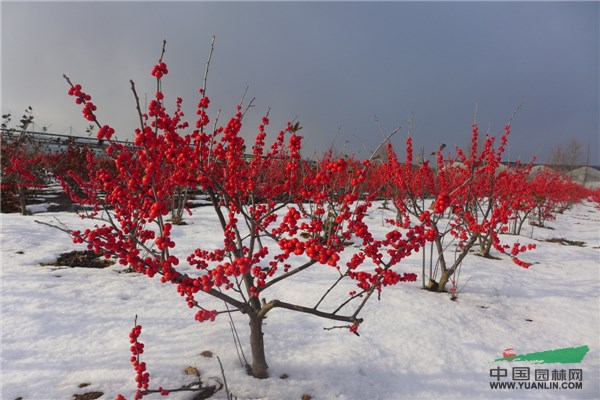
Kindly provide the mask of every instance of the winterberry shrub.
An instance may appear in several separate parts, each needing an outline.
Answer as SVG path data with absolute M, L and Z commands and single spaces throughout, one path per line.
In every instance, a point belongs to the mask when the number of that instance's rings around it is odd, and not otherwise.
M 0 188 L 1 208 L 3 212 L 20 211 L 23 215 L 27 214 L 27 207 L 28 199 L 35 190 L 43 187 L 46 182 L 46 171 L 44 167 L 45 153 L 41 143 L 33 139 L 27 128 L 33 123 L 34 116 L 31 107 L 28 107 L 22 117 L 18 126 L 14 129 L 9 128 L 10 114 L 4 115 L 1 131 L 2 136 L 0 140 L 1 155 Z
M 86 176 L 72 175 L 78 189 L 85 195 L 72 197 L 93 207 L 91 216 L 105 220 L 93 229 L 71 232 L 75 242 L 84 243 L 95 252 L 118 258 L 119 262 L 148 277 L 176 287 L 187 307 L 198 309 L 195 318 L 198 322 L 213 321 L 222 314 L 237 311 L 248 317 L 250 328 L 251 374 L 259 379 L 268 377 L 263 331 L 265 318 L 273 309 L 284 309 L 335 321 L 355 334 L 363 321 L 362 312 L 366 303 L 387 288 L 402 282 L 415 281 L 417 275 L 398 271 L 400 261 L 435 238 L 428 217 L 416 222 L 393 223 L 384 238 L 374 234 L 366 221 L 375 195 L 366 191 L 366 180 L 372 167 L 372 160 L 334 159 L 329 152 L 316 163 L 303 159 L 299 122 L 291 122 L 267 145 L 268 112 L 260 122 L 253 143 L 247 143 L 241 132 L 248 105 L 237 105 L 231 118 L 223 124 L 208 128 L 211 122 L 206 84 L 200 90 L 195 122 L 186 123 L 179 98 L 173 111 L 167 110 L 162 84 L 170 73 L 163 58 L 164 52 L 150 74 L 156 78 L 156 91 L 147 108 L 142 111 L 133 81 L 131 85 L 136 102 L 140 124 L 131 145 L 113 142 L 114 129 L 98 122 L 97 109 L 81 85 L 69 82 L 69 93 L 82 108 L 84 118 L 96 124 L 98 138 L 108 142 L 106 153 L 113 166 L 111 171 L 90 157 Z M 220 229 L 221 245 L 215 249 L 200 242 L 190 254 L 180 254 L 173 236 L 174 224 L 168 218 L 172 201 L 182 188 L 198 188 L 209 198 Z M 328 286 L 310 302 L 289 302 L 275 288 L 285 281 L 295 285 L 291 277 L 312 270 L 320 271 Z M 221 310 L 209 309 L 202 300 L 207 296 L 222 300 L 228 306 Z M 65 182 L 66 189 L 72 194 L 76 191 Z M 143 372 L 139 383 L 146 383 Z M 349 291 L 346 282 L 354 282 Z
M 413 165 L 412 137 L 408 138 L 406 144 L 406 160 L 401 164 L 390 144 L 387 162 L 383 167 L 386 175 L 391 177 L 388 190 L 398 211 L 398 219 L 408 224 L 412 217 L 424 221 L 430 232 L 431 250 L 423 252 L 423 285 L 433 291 L 446 291 L 447 284 L 452 281 L 455 289 L 458 280 L 453 278 L 472 248 L 479 244 L 482 255 L 488 256 L 491 248 L 509 256 L 517 265 L 527 268 L 529 264 L 521 260 L 517 255 L 536 246 L 522 246 L 517 242 L 511 245 L 501 243 L 500 234 L 505 231 L 513 215 L 511 207 L 515 200 L 504 195 L 507 191 L 502 186 L 512 182 L 505 172 L 499 172 L 501 157 L 506 147 L 511 124 L 505 126 L 498 145 L 494 136 L 486 135 L 480 146 L 478 126 L 473 123 L 471 135 L 471 147 L 466 151 L 456 146 L 456 156 L 444 156 L 442 147 L 437 151 L 435 168 L 427 160 L 419 165 Z M 426 256 L 429 252 L 430 256 L 427 264 Z M 424 281 L 427 274 L 430 281 Z

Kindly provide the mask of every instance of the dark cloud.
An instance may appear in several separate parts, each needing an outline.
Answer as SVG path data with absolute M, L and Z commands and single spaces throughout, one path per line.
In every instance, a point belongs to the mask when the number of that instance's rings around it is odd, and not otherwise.
M 383 134 L 400 125 L 404 127 L 395 144 L 401 146 L 410 114 L 414 115 L 413 132 L 417 148 L 436 149 L 440 142 L 463 145 L 468 142 L 476 101 L 478 105 L 477 119 L 483 131 L 499 132 L 519 105 L 510 142 L 511 158 L 529 159 L 534 153 L 544 162 L 555 145 L 576 138 L 590 149 L 593 163 L 599 164 L 599 4 L 595 2 L 495 2 L 275 3 L 252 2 L 234 3 L 191 2 L 177 3 L 138 2 L 58 3 L 3 2 L 2 7 L 2 112 L 20 113 L 28 104 L 33 106 L 38 124 L 52 124 L 51 131 L 66 131 L 71 126 L 82 133 L 86 125 L 77 108 L 67 96 L 63 73 L 80 83 L 95 97 L 103 121 L 116 127 L 120 137 L 128 138 L 137 123 L 128 81 L 134 78 L 141 93 L 154 93 L 150 71 L 160 53 L 161 39 L 168 39 L 166 60 L 171 73 L 165 83 L 167 97 L 183 96 L 187 113 L 192 118 L 212 35 L 216 35 L 216 47 L 208 84 L 214 112 L 221 107 L 224 115 L 230 115 L 248 84 L 250 97 L 256 97 L 256 106 L 248 115 L 246 135 L 252 137 L 261 115 L 270 107 L 274 134 L 290 119 L 297 116 L 304 127 L 307 153 L 324 149 L 335 139 L 335 148 L 365 155 L 379 143 Z

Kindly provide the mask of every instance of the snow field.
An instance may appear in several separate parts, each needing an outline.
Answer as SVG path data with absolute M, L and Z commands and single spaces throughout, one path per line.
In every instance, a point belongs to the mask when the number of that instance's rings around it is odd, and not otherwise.
M 236 356 L 227 316 L 219 316 L 215 322 L 197 323 L 174 287 L 136 274 L 120 273 L 122 268 L 97 269 L 42 267 L 41 262 L 53 262 L 61 252 L 85 248 L 71 243 L 67 234 L 35 222 L 57 223 L 55 217 L 73 229 L 83 229 L 93 223 L 70 213 L 41 213 L 25 217 L 14 214 L 2 214 L 1 328 L 2 332 L 2 399 L 69 399 L 75 394 L 98 389 L 106 394 L 100 399 L 113 399 L 118 392 L 131 399 L 135 391 L 134 372 L 129 361 L 129 335 L 136 313 L 143 330 L 139 340 L 145 344 L 144 360 L 151 375 L 151 387 L 176 388 L 193 380 L 183 372 L 190 365 L 199 369 L 204 380 L 221 375 L 217 360 L 199 355 L 206 349 L 221 357 L 230 391 L 240 399 L 300 399 L 304 393 L 315 399 L 534 399 L 600 399 L 600 211 L 583 202 L 547 224 L 554 229 L 524 227 L 520 243 L 536 243 L 538 249 L 525 253 L 523 259 L 536 263 L 526 270 L 513 264 L 506 256 L 494 261 L 469 254 L 462 266 L 458 301 L 450 301 L 449 295 L 430 293 L 421 289 L 421 252 L 403 261 L 400 271 L 418 273 L 418 282 L 402 283 L 383 291 L 380 301 L 371 301 L 361 315 L 366 319 L 359 329 L 360 338 L 344 330 L 323 330 L 339 323 L 280 309 L 273 310 L 266 319 L 265 340 L 271 379 L 259 380 L 247 376 Z M 494 363 L 505 348 L 514 348 L 517 353 L 524 353 L 587 345 L 591 348 L 581 365 L 550 365 L 546 368 L 582 368 L 583 390 L 490 390 L 489 368 L 510 368 L 509 363 Z M 264 296 L 313 306 L 336 274 L 330 267 L 318 266 L 269 289 Z M 189 225 L 172 227 L 175 250 L 181 261 L 197 246 L 218 246 L 220 238 L 217 220 L 206 206 L 185 217 Z M 232 314 L 246 354 L 250 360 L 247 321 L 243 315 Z M 374 209 L 369 224 L 383 235 L 382 216 L 393 218 L 394 212 Z M 542 241 L 553 238 L 585 241 L 585 248 Z M 224 309 L 221 302 L 200 296 L 207 308 Z M 345 296 L 355 285 L 343 285 L 335 296 Z M 191 399 L 191 393 L 174 393 L 167 398 Z M 213 398 L 226 399 L 224 390 Z M 87 388 L 77 388 L 80 383 L 92 383 Z M 520 363 L 533 369 L 540 365 Z

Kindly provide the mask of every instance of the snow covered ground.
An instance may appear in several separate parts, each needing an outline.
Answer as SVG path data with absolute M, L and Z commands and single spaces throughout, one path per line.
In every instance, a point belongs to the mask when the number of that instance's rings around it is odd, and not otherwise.
M 2 214 L 1 327 L 1 399 L 72 399 L 74 394 L 97 391 L 105 393 L 100 399 L 113 399 L 119 393 L 133 399 L 134 373 L 129 360 L 129 335 L 136 313 L 143 328 L 140 340 L 147 346 L 143 358 L 151 375 L 151 386 L 178 387 L 194 380 L 183 372 L 189 365 L 199 369 L 204 380 L 221 374 L 217 360 L 199 355 L 206 349 L 221 357 L 230 391 L 240 399 L 300 399 L 306 394 L 315 399 L 579 399 L 600 399 L 600 211 L 585 202 L 548 223 L 552 229 L 526 227 L 521 243 L 536 243 L 537 249 L 524 255 L 524 260 L 536 263 L 527 270 L 517 266 L 506 258 L 491 260 L 471 255 L 464 262 L 461 278 L 462 291 L 457 301 L 450 301 L 449 294 L 435 294 L 420 290 L 420 253 L 404 261 L 404 271 L 419 273 L 418 282 L 400 284 L 384 292 L 381 301 L 368 304 L 358 337 L 343 330 L 323 330 L 334 324 L 316 317 L 275 309 L 266 320 L 265 339 L 271 379 L 259 380 L 247 376 L 237 359 L 227 317 L 219 317 L 214 323 L 197 323 L 172 285 L 165 286 L 138 274 L 120 273 L 118 268 L 98 269 L 39 266 L 44 262 L 54 262 L 60 253 L 85 248 L 72 244 L 67 234 L 35 222 L 57 223 L 56 218 L 75 230 L 91 224 L 72 213 L 48 213 L 38 205 L 33 216 Z M 550 369 L 582 369 L 582 389 L 490 389 L 490 369 L 498 367 L 511 371 L 513 366 Z M 210 208 L 198 208 L 185 226 L 173 227 L 178 252 L 185 254 L 198 242 L 207 243 L 219 241 Z M 581 364 L 543 364 L 494 362 L 507 347 L 519 354 L 586 345 L 591 349 Z M 316 292 L 322 286 L 323 269 L 317 268 L 278 290 L 289 299 L 299 300 Z M 246 319 L 235 314 L 236 325 L 248 355 Z M 586 242 L 584 248 L 543 241 L 554 237 Z M 383 210 L 375 210 L 370 223 L 381 228 Z M 173 393 L 169 399 L 191 399 L 190 393 Z M 224 390 L 213 398 L 226 399 Z

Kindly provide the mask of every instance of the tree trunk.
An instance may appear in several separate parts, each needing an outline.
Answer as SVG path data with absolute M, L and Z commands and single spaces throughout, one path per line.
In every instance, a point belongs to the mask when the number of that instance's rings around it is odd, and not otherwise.
M 454 261 L 453 265 L 449 268 L 446 267 L 446 262 L 444 257 L 442 244 L 440 239 L 438 238 L 434 241 L 436 245 L 438 253 L 438 258 L 441 275 L 438 282 L 430 281 L 429 291 L 446 292 L 445 287 L 461 264 L 464 259 L 469 253 L 469 251 L 480 237 L 477 235 L 473 235 L 463 247 L 461 252 L 458 257 Z
M 522 227 L 527 219 L 528 219 L 530 214 L 532 210 L 530 209 L 525 213 L 521 219 L 519 219 L 517 224 L 515 233 L 513 234 L 520 235 L 521 233 Z
M 269 377 L 268 372 L 268 365 L 266 361 L 262 325 L 263 319 L 255 315 L 250 315 L 250 341 L 252 357 L 251 373 L 255 378 L 264 379 Z
M 27 215 L 26 201 L 26 197 L 25 188 L 21 185 L 19 185 L 18 190 L 18 194 L 20 206 L 21 214 L 23 215 Z
M 446 292 L 445 288 L 452 274 L 447 270 L 442 270 L 438 283 L 436 292 Z
M 488 235 L 482 238 L 481 241 L 480 250 L 481 256 L 488 258 L 491 258 L 490 253 L 493 244 L 493 240 L 490 233 Z

